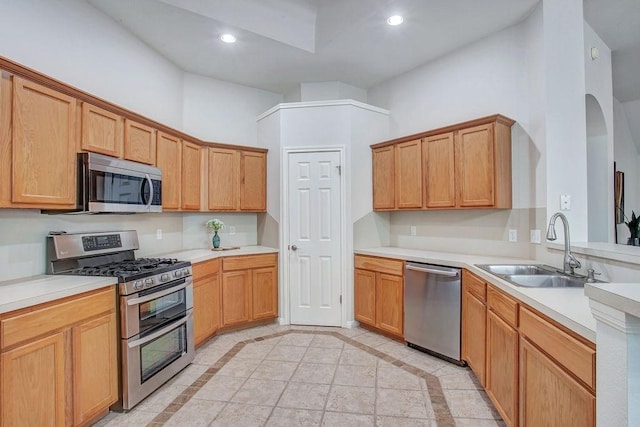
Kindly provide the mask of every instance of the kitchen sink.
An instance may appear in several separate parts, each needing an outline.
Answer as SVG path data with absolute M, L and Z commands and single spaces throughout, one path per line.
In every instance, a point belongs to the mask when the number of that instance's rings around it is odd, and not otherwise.
M 586 277 L 573 277 L 558 273 L 553 275 L 505 275 L 503 278 L 518 286 L 526 287 L 549 288 L 564 288 L 583 287 L 586 281 Z
M 485 264 L 476 266 L 492 274 L 501 276 L 506 275 L 546 275 L 555 274 L 556 270 L 552 267 L 536 264 Z
M 570 288 L 583 287 L 587 280 L 586 276 L 572 276 L 565 274 L 561 271 L 549 266 L 540 264 L 477 264 L 476 266 L 492 274 L 517 286 L 531 288 Z

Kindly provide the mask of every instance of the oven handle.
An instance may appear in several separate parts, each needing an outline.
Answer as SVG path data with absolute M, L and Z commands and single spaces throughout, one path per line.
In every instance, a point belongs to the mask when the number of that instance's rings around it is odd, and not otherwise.
M 143 338 L 127 343 L 128 348 L 132 349 L 133 348 L 141 346 L 149 342 L 154 340 L 176 328 L 188 322 L 192 318 L 193 314 L 191 311 L 185 317 L 180 320 L 176 322 L 172 323 L 166 327 L 151 334 Z
M 150 295 L 138 298 L 134 298 L 127 301 L 127 305 L 130 306 L 138 305 L 170 294 L 184 289 L 192 284 L 192 280 L 190 276 L 184 281 L 186 282 L 182 284 L 159 292 L 154 293 Z

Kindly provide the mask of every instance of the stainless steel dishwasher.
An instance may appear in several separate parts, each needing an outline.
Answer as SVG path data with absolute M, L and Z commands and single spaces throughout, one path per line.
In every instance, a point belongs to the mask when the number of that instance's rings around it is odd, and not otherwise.
M 405 312 L 404 317 L 405 340 L 409 346 L 422 350 L 449 361 L 462 365 L 461 352 L 461 269 L 411 262 L 407 262 L 405 268 L 404 305 Z

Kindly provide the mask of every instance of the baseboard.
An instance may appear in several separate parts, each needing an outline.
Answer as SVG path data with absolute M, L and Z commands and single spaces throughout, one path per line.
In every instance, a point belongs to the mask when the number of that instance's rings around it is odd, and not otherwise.
M 348 329 L 352 329 L 357 327 L 361 324 L 358 321 L 354 320 L 350 321 L 348 321 L 346 322 L 344 327 Z

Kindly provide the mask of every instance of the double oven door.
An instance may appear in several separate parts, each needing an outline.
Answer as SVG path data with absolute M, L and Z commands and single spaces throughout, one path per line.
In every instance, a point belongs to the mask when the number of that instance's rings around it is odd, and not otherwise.
M 130 409 L 193 361 L 195 354 L 193 324 L 193 295 L 192 278 L 189 276 L 151 289 L 120 297 L 122 364 L 122 407 L 125 411 Z

